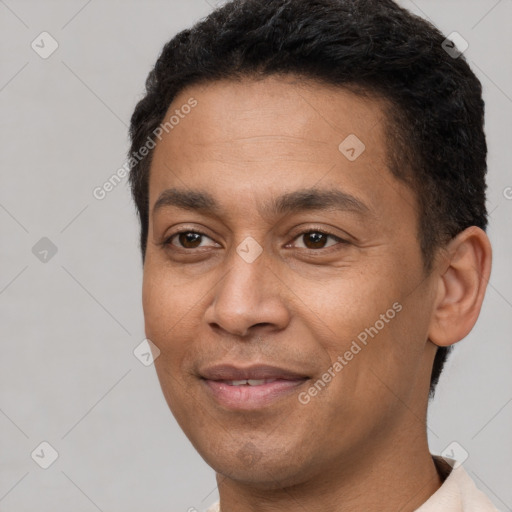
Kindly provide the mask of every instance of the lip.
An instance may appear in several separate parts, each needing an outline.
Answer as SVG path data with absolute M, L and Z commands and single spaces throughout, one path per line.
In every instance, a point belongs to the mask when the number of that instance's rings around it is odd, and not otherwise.
M 299 387 L 309 380 L 308 376 L 291 370 L 269 365 L 256 365 L 245 367 L 224 364 L 222 365 L 210 366 L 199 372 L 206 393 L 220 405 L 228 409 L 241 410 L 253 410 L 260 409 L 295 393 Z M 232 381 L 249 380 L 271 380 L 258 385 L 231 385 Z
M 293 380 L 309 378 L 307 375 L 290 370 L 270 365 L 255 365 L 243 367 L 230 364 L 222 364 L 208 367 L 199 371 L 199 375 L 204 379 L 217 381 L 222 380 L 230 381 L 235 380 L 252 379 L 259 380 L 270 379 Z

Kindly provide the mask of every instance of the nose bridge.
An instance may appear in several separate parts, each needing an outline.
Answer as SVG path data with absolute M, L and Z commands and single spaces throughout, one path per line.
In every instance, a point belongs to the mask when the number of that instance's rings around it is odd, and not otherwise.
M 288 319 L 287 307 L 283 302 L 278 279 L 270 268 L 269 256 L 255 239 L 249 236 L 241 241 L 234 249 L 228 260 L 228 270 L 224 278 L 220 280 L 216 286 L 213 300 L 206 313 L 206 320 L 211 324 L 216 324 L 225 330 L 240 336 L 245 335 L 250 328 L 258 324 L 271 324 L 275 327 L 282 328 Z

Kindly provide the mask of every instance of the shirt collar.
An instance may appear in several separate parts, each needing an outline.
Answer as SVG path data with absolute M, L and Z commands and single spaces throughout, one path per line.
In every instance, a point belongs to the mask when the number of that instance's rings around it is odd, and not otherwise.
M 439 475 L 443 483 L 441 487 L 422 505 L 414 512 L 438 512 L 442 510 L 444 512 L 499 512 L 488 498 L 476 486 L 464 469 L 463 466 L 458 464 L 455 460 L 439 456 L 433 456 L 433 460 Z M 219 501 L 208 509 L 207 512 L 220 512 Z

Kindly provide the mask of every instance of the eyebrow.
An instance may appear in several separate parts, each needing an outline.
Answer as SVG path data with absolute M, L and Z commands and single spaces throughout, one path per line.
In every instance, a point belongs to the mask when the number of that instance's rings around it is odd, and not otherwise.
M 262 215 L 275 216 L 297 211 L 322 210 L 350 211 L 363 216 L 374 213 L 369 207 L 359 199 L 338 189 L 303 188 L 265 201 L 259 209 Z M 200 190 L 188 190 L 172 188 L 162 192 L 153 207 L 153 214 L 164 207 L 175 207 L 186 210 L 212 215 L 222 216 L 222 208 L 210 193 Z

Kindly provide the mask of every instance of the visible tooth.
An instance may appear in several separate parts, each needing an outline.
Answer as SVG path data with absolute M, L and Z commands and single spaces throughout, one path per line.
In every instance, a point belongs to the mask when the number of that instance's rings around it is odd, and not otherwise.
M 250 379 L 247 381 L 249 385 L 251 385 L 255 386 L 270 383 L 275 381 L 278 379 L 266 379 L 258 380 L 254 379 Z
M 271 382 L 273 382 L 277 379 L 244 379 L 242 380 L 225 381 L 228 385 L 237 386 L 247 385 L 256 386 L 262 385 Z
M 247 381 L 249 385 L 254 386 L 256 386 L 264 384 L 267 381 L 263 380 L 249 379 Z
M 247 384 L 247 380 L 245 379 L 241 380 L 235 380 L 230 382 L 230 384 L 236 386 L 243 385 Z

